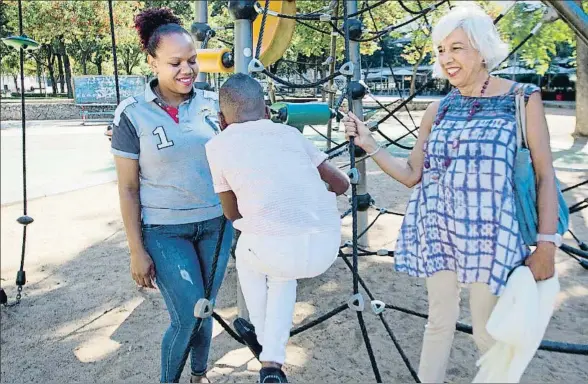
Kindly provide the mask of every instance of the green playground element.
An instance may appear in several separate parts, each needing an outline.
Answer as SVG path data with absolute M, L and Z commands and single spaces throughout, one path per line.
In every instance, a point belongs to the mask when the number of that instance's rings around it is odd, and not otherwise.
M 294 103 L 278 102 L 271 105 L 270 108 L 274 115 L 273 120 L 279 122 L 292 126 L 303 132 L 304 125 L 324 125 L 336 115 L 327 103 L 318 103 L 314 102 L 308 103 Z
M 18 49 L 29 50 L 29 51 L 39 49 L 39 43 L 23 34 L 22 36 L 10 36 L 2 39 L 3 42 L 8 46 L 18 50 Z

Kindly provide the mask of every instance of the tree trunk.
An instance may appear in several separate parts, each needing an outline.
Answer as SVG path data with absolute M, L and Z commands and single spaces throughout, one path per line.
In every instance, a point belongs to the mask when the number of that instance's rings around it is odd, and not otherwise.
M 42 93 L 43 85 L 42 87 L 41 69 L 41 64 L 38 60 L 36 63 L 36 69 L 37 79 L 39 86 L 39 92 Z
M 320 87 L 321 93 L 321 102 L 326 102 L 326 92 L 325 92 L 323 87 Z M 323 79 L 322 78 L 326 77 L 326 75 L 322 69 L 320 67 L 318 71 L 319 75 L 319 78 Z
M 16 92 L 19 92 L 18 81 L 18 76 L 15 74 L 11 75 L 13 76 L 13 80 L 15 85 L 15 88 Z
M 576 125 L 575 127 L 574 136 L 588 136 L 588 57 L 588 46 L 577 36 L 576 38 L 577 44 L 576 48 L 577 52 L 577 56 L 576 60 L 577 64 L 576 99 Z
M 276 103 L 275 89 L 274 84 L 272 80 L 268 78 L 268 94 L 271 105 L 272 104 Z
M 418 68 L 420 66 L 424 59 L 426 55 L 424 53 L 425 47 L 423 47 L 421 51 L 421 54 L 418 60 L 415 64 L 412 69 L 412 74 L 410 86 L 410 95 L 414 94 L 416 87 L 416 80 Z
M 372 65 L 372 63 L 367 61 L 365 67 L 364 82 L 367 82 L 367 78 L 369 74 L 369 70 L 371 69 Z
M 81 62 L 83 75 L 87 75 L 87 55 L 86 53 L 82 53 L 81 58 Z
M 121 50 L 121 52 L 117 51 L 119 59 L 118 63 L 120 66 L 121 60 L 123 65 L 123 66 L 127 75 L 129 75 L 131 71 L 130 64 L 130 56 L 131 56 L 130 52 L 131 48 L 127 47 L 126 48 Z
M 318 66 L 315 62 L 315 67 L 313 73 L 314 71 L 314 78 L 313 82 L 317 82 L 319 77 L 318 72 Z M 314 87 L 312 93 L 313 91 L 313 98 L 316 98 L 317 96 L 317 87 Z
M 70 61 L 66 51 L 64 58 L 64 62 L 65 72 L 67 87 L 67 97 L 69 98 L 73 98 L 73 88 L 72 75 Z
M 63 61 L 65 73 L 65 77 L 67 85 L 67 98 L 73 98 L 73 92 L 72 77 L 71 66 L 64 41 L 61 38 L 60 43 L 60 50 L 63 57 Z
M 96 66 L 98 75 L 102 75 L 102 69 L 103 57 L 101 53 L 98 53 L 95 57 L 93 62 L 95 65 Z
M 47 66 L 49 74 L 49 78 L 52 85 L 52 93 L 55 97 L 57 93 L 57 87 L 55 79 L 54 67 L 55 59 L 55 55 L 52 48 L 51 44 L 47 44 Z
M 60 51 L 58 54 L 56 54 L 58 62 L 58 78 L 59 86 L 59 91 L 62 95 L 65 91 L 63 90 L 65 89 L 64 82 L 64 77 L 63 64 L 62 55 Z

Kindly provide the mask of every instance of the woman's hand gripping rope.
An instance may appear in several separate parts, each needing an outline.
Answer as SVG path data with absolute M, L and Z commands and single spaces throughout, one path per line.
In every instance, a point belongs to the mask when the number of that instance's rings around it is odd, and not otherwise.
M 345 130 L 346 139 L 349 140 L 353 136 L 355 145 L 359 146 L 368 153 L 372 153 L 378 149 L 378 145 L 375 139 L 371 133 L 369 129 L 356 115 L 351 112 L 349 112 L 342 120 Z

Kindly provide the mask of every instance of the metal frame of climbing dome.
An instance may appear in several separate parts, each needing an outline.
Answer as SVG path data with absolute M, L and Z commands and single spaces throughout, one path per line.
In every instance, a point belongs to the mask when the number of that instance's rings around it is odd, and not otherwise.
M 393 252 L 386 250 L 370 251 L 365 248 L 367 241 L 360 246 L 360 240 L 363 236 L 381 215 L 388 214 L 403 215 L 384 209 L 376 208 L 367 191 L 364 152 L 357 148 L 352 140 L 328 150 L 331 159 L 345 152 L 349 153 L 349 174 L 352 181 L 351 207 L 343 216 L 352 214 L 352 240 L 341 247 L 339 255 L 352 272 L 353 280 L 353 294 L 345 303 L 312 321 L 292 330 L 291 335 L 295 335 L 313 327 L 348 309 L 355 311 L 376 381 L 381 382 L 381 377 L 364 321 L 363 312 L 368 307 L 379 318 L 415 381 L 420 382 L 417 374 L 384 316 L 385 309 L 391 309 L 423 318 L 428 318 L 425 314 L 382 302 L 375 297 L 358 273 L 358 261 L 360 256 L 374 255 L 393 256 Z M 361 34 L 354 28 L 354 36 L 350 37 L 350 28 L 356 27 L 358 14 L 372 10 L 367 8 L 358 12 L 357 0 L 343 0 L 343 14 L 341 18 L 328 13 L 326 17 L 332 27 L 332 31 L 323 31 L 333 36 L 337 33 L 343 35 L 345 43 L 345 56 L 344 63 L 336 73 L 346 75 L 347 83 L 338 100 L 329 106 L 338 111 L 345 97 L 350 111 L 363 118 L 362 98 L 369 92 L 360 80 L 360 67 L 359 42 L 380 38 L 395 27 L 391 26 L 375 32 L 370 39 L 361 39 Z M 268 72 L 257 57 L 252 58 L 250 49 L 254 46 L 251 36 L 251 20 L 257 15 L 244 11 L 248 2 L 252 8 L 254 2 L 229 1 L 229 9 L 235 20 L 235 71 L 243 73 L 263 73 L 272 80 L 290 86 L 294 85 Z M 539 349 L 549 351 L 588 355 L 588 345 L 564 343 L 544 340 Z M 262 32 L 265 19 L 270 14 L 275 17 L 295 18 L 297 22 L 306 25 L 303 20 L 325 20 L 325 15 L 300 15 L 296 17 L 268 12 L 268 4 L 265 0 L 265 7 L 258 6 L 257 10 L 262 18 Z M 370 126 L 389 140 L 389 145 L 396 145 L 406 149 L 411 148 L 398 144 L 399 139 L 393 140 L 383 135 L 378 126 L 404 107 L 414 96 L 413 94 L 390 111 L 387 107 L 378 102 L 380 108 L 388 111 L 388 115 Z M 577 257 L 588 258 L 588 248 L 580 241 L 580 250 L 565 245 L 562 250 L 578 260 L 584 267 L 588 267 L 588 262 Z M 211 314 L 236 341 L 243 343 L 241 339 L 217 313 Z M 432 10 L 449 1 L 440 1 L 436 6 L 416 11 L 406 10 L 416 15 L 414 20 L 424 17 Z M 309 85 L 297 86 L 297 88 L 306 88 L 330 81 L 335 73 L 333 65 L 329 77 Z M 542 25 L 538 25 L 511 53 L 509 57 L 527 41 L 535 35 Z M 378 209 L 379 213 L 371 223 L 367 224 L 367 212 L 369 208 Z M 472 334 L 471 326 L 457 322 L 456 330 Z M 359 290 L 360 284 L 370 300 L 367 306 L 363 294 Z M 343 32 L 338 28 L 334 22 L 343 19 Z M 510 8 L 507 8 L 494 22 L 498 22 Z M 581 209 L 577 204 L 571 208 L 571 213 Z M 343 252 L 351 247 L 351 253 Z
M 370 91 L 360 80 L 360 42 L 381 39 L 384 35 L 401 26 L 422 18 L 430 29 L 427 14 L 444 5 L 450 5 L 449 0 L 440 0 L 435 5 L 425 8 L 414 10 L 399 1 L 400 5 L 413 17 L 400 25 L 390 25 L 378 31 L 372 13 L 387 0 L 373 2 L 358 11 L 358 0 L 335 0 L 321 11 L 304 14 L 282 14 L 269 10 L 269 0 L 228 0 L 228 8 L 234 20 L 234 49 L 232 55 L 223 56 L 224 73 L 234 64 L 234 72 L 268 76 L 272 81 L 296 88 L 311 88 L 328 83 L 329 107 L 340 115 L 339 110 L 345 98 L 350 111 L 364 118 L 362 99 Z M 348 309 L 355 312 L 376 381 L 382 380 L 364 321 L 364 311 L 369 310 L 380 320 L 415 381 L 420 382 L 417 374 L 384 315 L 386 308 L 423 318 L 428 315 L 378 300 L 358 273 L 359 257 L 375 255 L 392 258 L 395 254 L 387 249 L 369 250 L 366 234 L 378 219 L 384 214 L 403 215 L 383 208 L 378 208 L 367 192 L 367 181 L 365 169 L 365 152 L 355 146 L 353 140 L 330 147 L 331 139 L 329 130 L 326 137 L 329 142 L 327 153 L 331 159 L 348 152 L 350 169 L 348 173 L 352 183 L 350 200 L 351 206 L 342 216 L 352 215 L 352 240 L 344 244 L 339 251 L 339 256 L 352 272 L 353 288 L 351 296 L 337 307 L 317 318 L 292 330 L 292 336 L 309 329 Z M 343 64 L 335 72 L 336 60 L 332 56 L 329 76 L 309 84 L 299 85 L 290 83 L 266 70 L 259 58 L 267 16 L 292 19 L 303 26 L 331 35 L 331 55 L 335 53 L 336 35 L 343 36 L 345 44 L 345 58 Z M 384 105 L 374 98 L 380 109 L 388 113 L 378 120 L 367 123 L 370 128 L 388 141 L 386 147 L 394 145 L 407 150 L 413 149 L 400 143 L 402 139 L 418 131 L 416 124 L 414 129 L 409 128 L 396 117 L 395 113 L 404 108 L 410 114 L 407 104 L 428 85 L 430 81 L 406 99 L 401 98 L 399 103 Z M 16 302 L 8 303 L 4 291 L 0 289 L 0 299 L 6 308 L 19 304 L 22 288 L 26 282 L 24 265 L 27 225 L 34 221 L 27 214 L 26 173 L 26 126 L 24 93 L 22 93 L 23 215 L 18 220 L 23 226 L 21 262 L 16 281 L 18 290 Z M 202 319 L 212 316 L 237 342 L 245 344 L 226 321 L 216 313 L 209 299 L 219 253 L 224 225 L 222 225 L 216 248 L 215 260 L 204 298 L 198 301 L 195 308 L 196 324 L 193 331 L 198 330 Z M 571 1 L 548 1 L 543 2 L 552 5 L 560 15 L 582 38 L 588 41 L 588 17 Z M 195 26 L 191 29 L 196 39 L 205 49 L 208 40 L 215 35 L 207 23 L 207 1 L 195 1 Z M 580 355 L 588 355 L 588 345 L 566 343 L 544 340 L 538 349 Z M 2 40 L 20 49 L 21 57 L 20 61 L 21 79 L 24 75 L 23 62 L 24 50 L 35 41 L 23 38 L 21 1 L 19 0 L 19 35 Z M 565 245 L 560 249 L 578 262 L 588 270 L 588 245 L 581 241 L 570 231 L 580 249 Z M 395 139 L 389 138 L 377 127 L 392 117 L 409 132 Z M 361 21 L 356 17 L 368 11 L 376 31 L 367 32 L 368 37 L 362 38 Z M 112 0 L 107 0 L 111 22 L 112 45 L 115 62 L 115 80 L 119 79 L 116 61 L 116 43 L 112 18 Z M 344 75 L 348 81 L 338 97 L 332 86 L 334 77 Z M 262 18 L 255 52 L 254 47 L 252 22 L 257 16 Z M 537 33 L 541 26 L 542 21 L 511 51 L 510 56 Z M 588 207 L 588 198 L 570 206 L 570 214 Z M 332 26 L 330 31 L 320 29 L 306 22 L 320 20 Z M 239 316 L 248 317 L 240 290 L 238 296 Z M 467 334 L 472 332 L 471 326 L 457 322 L 456 329 Z M 373 221 L 368 224 L 367 213 L 370 208 L 379 211 Z M 587 180 L 562 190 L 565 192 L 586 184 Z M 495 20 L 496 24 L 511 8 L 506 8 Z M 333 7 L 338 8 L 342 2 L 343 15 L 339 16 Z M 196 80 L 205 81 L 207 75 L 203 74 Z M 337 25 L 337 21 L 343 21 L 343 31 Z M 554 19 L 550 16 L 544 18 L 545 23 Z M 360 285 L 370 301 L 360 291 Z M 118 80 L 116 83 L 118 99 Z

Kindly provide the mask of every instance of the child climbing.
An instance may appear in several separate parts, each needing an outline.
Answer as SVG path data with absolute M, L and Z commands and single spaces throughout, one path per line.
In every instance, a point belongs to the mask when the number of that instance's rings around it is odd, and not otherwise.
M 296 298 L 297 279 L 314 277 L 325 272 L 336 259 L 341 239 L 341 221 L 335 197 L 344 193 L 350 185 L 346 175 L 327 161 L 327 156 L 320 151 L 295 128 L 270 121 L 261 85 L 249 75 L 237 74 L 225 81 L 219 92 L 221 133 L 205 145 L 215 191 L 219 194 L 225 215 L 241 233 L 236 251 L 236 265 L 241 286 L 252 324 L 240 318 L 235 323 L 236 329 L 262 364 L 260 383 L 279 383 L 288 382 L 281 368 L 284 362 L 286 345 L 289 337 Z

